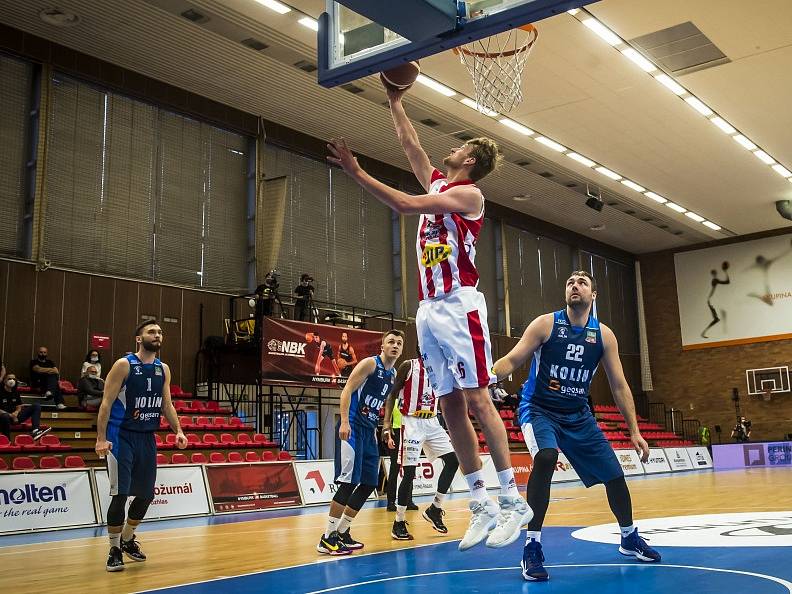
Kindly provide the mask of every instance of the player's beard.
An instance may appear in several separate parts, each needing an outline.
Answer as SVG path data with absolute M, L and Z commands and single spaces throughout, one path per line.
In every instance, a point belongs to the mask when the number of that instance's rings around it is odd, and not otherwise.
M 593 300 L 586 301 L 583 297 L 579 295 L 580 299 L 576 301 L 572 301 L 570 296 L 566 301 L 567 306 L 574 310 L 578 312 L 582 312 L 591 307 Z
M 145 339 L 141 339 L 141 348 L 146 351 L 151 353 L 155 353 L 159 351 L 161 347 L 161 343 L 158 341 L 149 341 Z

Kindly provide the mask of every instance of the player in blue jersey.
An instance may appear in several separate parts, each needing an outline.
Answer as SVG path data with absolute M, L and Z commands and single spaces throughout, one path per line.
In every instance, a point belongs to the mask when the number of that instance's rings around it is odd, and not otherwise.
M 157 471 L 155 433 L 159 428 L 161 414 L 165 415 L 177 437 L 176 444 L 179 449 L 187 448 L 187 440 L 180 427 L 178 417 L 170 396 L 170 369 L 155 356 L 161 347 L 163 336 L 160 326 L 155 320 L 146 320 L 135 330 L 135 340 L 139 350 L 116 361 L 107 376 L 102 403 L 98 412 L 96 450 L 100 458 L 106 458 L 112 498 L 107 514 L 108 532 L 111 547 L 105 569 L 112 572 L 124 570 L 123 554 L 134 561 L 146 561 L 146 556 L 140 549 L 134 533 L 154 498 L 154 490 Z M 125 524 L 125 505 L 129 496 L 133 497 Z
M 338 487 L 331 503 L 327 527 L 317 546 L 317 552 L 332 555 L 344 555 L 363 548 L 363 544 L 354 540 L 350 534 L 350 524 L 366 500 L 376 487 L 379 475 L 379 451 L 376 433 L 381 411 L 395 381 L 396 373 L 394 367 L 403 350 L 404 333 L 397 330 L 388 330 L 383 335 L 380 355 L 365 358 L 355 366 L 342 392 L 340 399 L 340 420 L 337 427 L 337 436 L 335 452 L 335 481 Z
M 493 366 L 493 372 L 502 380 L 533 356 L 529 376 L 522 389 L 519 418 L 524 438 L 533 457 L 533 467 L 528 484 L 528 501 L 535 514 L 529 523 L 522 564 L 522 576 L 529 581 L 548 580 L 541 545 L 541 529 L 549 503 L 551 481 L 557 462 L 559 448 L 565 454 L 586 487 L 601 483 L 605 485 L 609 503 L 621 529 L 620 552 L 646 562 L 660 561 L 660 554 L 646 544 L 633 524 L 631 500 L 623 471 L 610 445 L 599 428 L 588 404 L 589 387 L 598 365 L 602 362 L 616 403 L 624 417 L 634 446 L 644 462 L 648 460 L 649 448 L 639 431 L 632 395 L 619 358 L 617 341 L 613 331 L 592 316 L 592 307 L 596 294 L 595 280 L 587 271 L 576 271 L 566 280 L 566 309 L 540 316 L 532 321 L 516 346 Z

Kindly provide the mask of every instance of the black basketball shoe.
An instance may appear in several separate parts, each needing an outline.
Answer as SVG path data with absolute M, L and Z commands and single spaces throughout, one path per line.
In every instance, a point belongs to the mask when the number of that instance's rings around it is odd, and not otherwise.
M 407 521 L 394 521 L 392 529 L 392 538 L 398 540 L 413 540 L 414 538 L 407 530 Z
M 122 552 L 120 548 L 115 546 L 110 548 L 108 557 L 106 565 L 106 570 L 109 572 L 116 572 L 124 570 L 124 564 Z
M 448 530 L 443 521 L 443 517 L 445 514 L 444 510 L 433 505 L 429 505 L 422 513 L 422 517 L 429 522 L 435 530 L 443 534 L 447 534 Z
M 350 533 L 349 527 L 346 532 L 338 532 L 339 541 L 347 548 L 351 550 L 358 550 L 363 548 L 364 544 L 353 539 Z
M 147 557 L 141 550 L 134 534 L 133 535 L 132 539 L 128 541 L 121 539 L 121 549 L 129 559 L 138 562 L 142 562 L 146 561 Z

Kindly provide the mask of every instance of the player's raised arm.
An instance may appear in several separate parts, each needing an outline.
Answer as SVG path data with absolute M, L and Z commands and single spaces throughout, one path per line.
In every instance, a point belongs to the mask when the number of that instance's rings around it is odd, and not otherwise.
M 612 330 L 602 323 L 600 325 L 603 342 L 603 355 L 602 362 L 616 404 L 625 419 L 634 447 L 641 456 L 643 463 L 648 460 L 649 448 L 639 431 L 633 397 L 628 383 L 625 377 L 622 365 L 619 357 L 617 340 Z
M 542 315 L 534 319 L 526 329 L 518 343 L 503 357 L 493 364 L 493 372 L 497 377 L 499 381 L 506 378 L 527 361 L 534 353 L 549 338 L 553 325 L 553 313 Z
M 398 138 L 414 173 L 424 189 L 428 191 L 434 169 L 420 143 L 418 136 L 403 107 L 402 100 L 405 90 L 393 90 L 386 87 L 391 113 Z
M 374 357 L 368 357 L 362 361 L 353 369 L 347 382 L 342 391 L 340 398 L 339 412 L 341 417 L 339 431 L 339 436 L 341 440 L 348 440 L 351 432 L 349 413 L 352 393 L 360 388 L 368 376 L 372 374 L 376 368 L 376 362 Z

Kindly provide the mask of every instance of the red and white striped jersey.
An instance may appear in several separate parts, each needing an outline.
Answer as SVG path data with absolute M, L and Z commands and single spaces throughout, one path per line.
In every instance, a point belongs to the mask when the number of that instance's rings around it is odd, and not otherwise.
M 419 273 L 418 284 L 419 300 L 432 299 L 445 296 L 460 287 L 477 287 L 479 276 L 475 266 L 476 242 L 484 220 L 483 197 L 481 211 L 475 219 L 467 218 L 459 213 L 433 214 L 421 214 L 419 221 L 416 246 Z M 434 169 L 429 189 L 429 194 L 438 194 L 458 185 L 473 185 L 473 181 L 448 182 L 442 172 Z
M 437 416 L 437 398 L 431 386 L 430 380 L 420 358 L 410 359 L 411 369 L 399 394 L 400 412 L 404 415 L 427 418 Z

